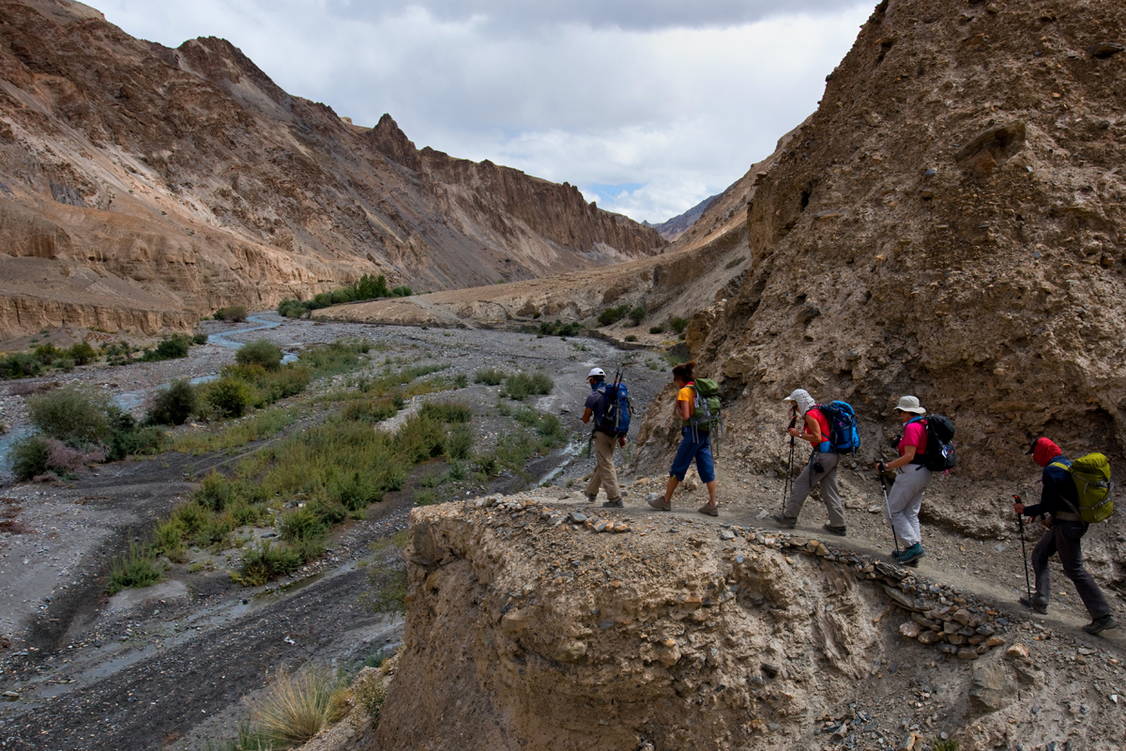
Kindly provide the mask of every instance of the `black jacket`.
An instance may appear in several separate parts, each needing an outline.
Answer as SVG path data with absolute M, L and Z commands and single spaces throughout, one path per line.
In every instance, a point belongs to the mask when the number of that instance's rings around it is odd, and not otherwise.
M 1043 470 L 1042 477 L 1042 490 L 1040 503 L 1024 507 L 1024 515 L 1033 517 L 1060 512 L 1076 513 L 1078 508 L 1078 499 L 1076 487 L 1069 471 L 1052 465 L 1058 463 L 1070 466 L 1071 462 L 1067 457 L 1061 454 L 1053 458 Z

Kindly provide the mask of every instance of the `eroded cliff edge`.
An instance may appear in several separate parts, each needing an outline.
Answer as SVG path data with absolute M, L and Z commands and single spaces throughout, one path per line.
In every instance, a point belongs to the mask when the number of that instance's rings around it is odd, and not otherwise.
M 957 727 L 962 749 L 1005 747 L 1019 740 L 1028 748 L 1069 737 L 1082 738 L 1086 748 L 1110 748 L 1126 729 L 1121 713 L 1090 683 L 1077 684 L 1061 669 L 1067 660 L 1022 623 L 973 597 L 906 571 L 811 539 L 679 516 L 599 513 L 535 493 L 416 509 L 412 512 L 407 629 L 374 749 L 680 749 L 788 749 L 840 742 L 852 731 L 863 749 L 908 736 L 907 724 L 888 723 L 887 702 L 909 717 L 922 679 L 941 709 L 943 728 Z M 1087 708 L 1082 723 L 1068 721 L 1056 693 L 1066 682 L 1069 698 Z M 938 728 L 925 721 L 918 734 L 937 736 Z

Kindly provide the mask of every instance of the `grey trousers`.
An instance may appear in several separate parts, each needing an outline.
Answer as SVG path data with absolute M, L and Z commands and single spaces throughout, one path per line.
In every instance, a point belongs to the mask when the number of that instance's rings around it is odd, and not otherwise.
M 1047 606 L 1050 598 L 1050 578 L 1049 559 L 1054 554 L 1058 554 L 1066 576 L 1071 579 L 1092 620 L 1110 614 L 1110 608 L 1104 596 L 1091 575 L 1083 566 L 1081 546 L 1081 539 L 1089 527 L 1086 523 L 1055 520 L 1051 529 L 1047 530 L 1033 550 L 1031 558 L 1035 574 L 1037 598 Z
M 585 494 L 592 498 L 597 496 L 600 488 L 604 489 L 609 500 L 618 500 L 620 496 L 615 468 L 613 462 L 613 455 L 617 442 L 616 438 L 596 430 L 593 435 L 593 446 L 596 459 L 596 467 L 586 488 Z
M 784 510 L 784 516 L 796 519 L 799 515 L 806 499 L 815 486 L 821 485 L 821 496 L 827 510 L 829 524 L 836 527 L 846 527 L 843 502 L 837 489 L 837 472 L 839 457 L 837 453 L 824 453 L 814 452 L 805 467 L 794 482 L 791 496 Z M 815 468 L 815 464 L 820 465 L 820 470 Z
M 925 467 L 917 464 L 907 464 L 899 469 L 888 498 L 888 510 L 893 531 L 903 545 L 908 547 L 921 542 L 921 531 L 919 521 L 919 513 L 925 488 L 932 473 Z

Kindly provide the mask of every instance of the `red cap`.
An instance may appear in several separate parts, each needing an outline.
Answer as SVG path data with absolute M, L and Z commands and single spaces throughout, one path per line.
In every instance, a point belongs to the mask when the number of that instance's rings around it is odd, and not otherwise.
M 1045 437 L 1041 437 L 1034 440 L 1030 452 L 1033 456 L 1034 460 L 1039 466 L 1044 467 L 1048 465 L 1053 459 L 1063 453 L 1062 449 L 1055 443 L 1051 440 Z

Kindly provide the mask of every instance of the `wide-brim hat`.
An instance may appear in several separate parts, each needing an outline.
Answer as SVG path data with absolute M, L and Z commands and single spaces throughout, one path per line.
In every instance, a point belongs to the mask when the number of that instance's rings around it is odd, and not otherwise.
M 926 413 L 926 409 L 921 406 L 919 400 L 916 396 L 908 395 L 903 395 L 899 400 L 895 408 L 896 411 L 907 412 L 921 415 Z

